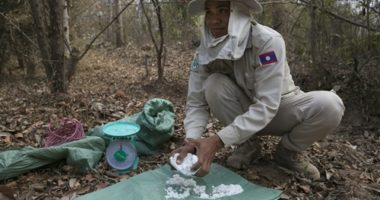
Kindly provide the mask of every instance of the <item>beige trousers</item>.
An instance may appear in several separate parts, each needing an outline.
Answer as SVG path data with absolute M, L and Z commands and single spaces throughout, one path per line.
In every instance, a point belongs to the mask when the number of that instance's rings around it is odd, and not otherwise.
M 303 92 L 299 90 L 282 97 L 278 112 L 268 125 L 255 135 L 269 135 L 282 136 L 281 143 L 285 148 L 295 151 L 303 151 L 317 141 L 322 139 L 328 134 L 332 133 L 339 125 L 345 109 L 343 102 L 334 92 L 326 91 L 321 91 Z M 212 74 L 207 79 L 204 86 L 205 96 L 213 116 L 226 125 L 232 123 L 236 116 L 245 113 L 248 109 L 251 103 L 250 99 L 246 95 L 231 79 L 224 75 L 220 74 Z

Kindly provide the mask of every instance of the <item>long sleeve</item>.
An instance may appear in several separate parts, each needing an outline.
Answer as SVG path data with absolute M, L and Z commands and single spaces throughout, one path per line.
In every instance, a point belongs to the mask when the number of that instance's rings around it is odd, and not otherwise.
M 276 114 L 280 104 L 283 84 L 283 80 L 285 75 L 286 59 L 286 55 L 285 44 L 281 36 L 273 36 L 258 49 L 257 57 L 261 62 L 261 66 L 257 67 L 252 74 L 247 74 L 246 77 L 249 84 L 248 86 L 255 91 L 252 98 L 253 104 L 249 107 L 248 111 L 236 117 L 234 121 L 217 133 L 226 146 L 242 143 L 248 139 L 253 135 L 264 128 L 273 119 Z
M 209 111 L 208 107 L 203 90 L 203 83 L 207 77 L 203 70 L 203 66 L 198 64 L 195 56 L 192 63 L 190 75 L 188 85 L 188 90 L 186 108 L 186 115 L 184 121 L 184 126 L 187 138 L 193 138 L 195 139 L 200 138 L 206 127 L 209 117 Z

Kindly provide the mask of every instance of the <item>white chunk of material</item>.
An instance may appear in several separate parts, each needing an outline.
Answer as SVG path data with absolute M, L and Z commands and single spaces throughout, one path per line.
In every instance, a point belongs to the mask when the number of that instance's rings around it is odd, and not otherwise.
M 167 187 L 169 188 L 165 189 L 166 193 L 165 198 L 168 199 L 173 198 L 178 199 L 182 199 L 186 198 L 190 196 L 190 188 L 185 188 L 184 191 L 180 192 L 176 191 L 173 187 Z
M 186 198 L 190 196 L 192 191 L 199 199 L 216 199 L 241 193 L 244 191 L 240 185 L 236 184 L 230 184 L 228 185 L 222 184 L 218 186 L 211 186 L 213 191 L 209 194 L 206 193 L 206 186 L 196 184 L 195 180 L 191 178 L 187 179 L 182 177 L 177 174 L 170 178 L 166 181 L 167 186 L 165 199 L 182 199 Z
M 191 179 L 186 179 L 182 177 L 177 174 L 176 174 L 171 178 L 166 181 L 167 186 L 168 185 L 172 185 L 188 187 L 195 187 L 196 185 L 196 184 L 195 180 Z
M 194 164 L 198 162 L 198 158 L 196 155 L 188 153 L 186 157 L 185 157 L 183 161 L 179 166 L 176 162 L 179 155 L 179 153 L 177 153 L 170 157 L 170 164 L 177 170 L 181 173 L 187 176 L 191 176 L 195 174 L 196 172 L 197 171 L 192 171 L 191 169 Z
M 240 185 L 232 184 L 227 185 L 223 184 L 220 185 L 215 187 L 213 185 L 212 190 L 212 194 L 209 199 L 215 199 L 227 196 L 230 196 L 238 194 L 244 191 Z

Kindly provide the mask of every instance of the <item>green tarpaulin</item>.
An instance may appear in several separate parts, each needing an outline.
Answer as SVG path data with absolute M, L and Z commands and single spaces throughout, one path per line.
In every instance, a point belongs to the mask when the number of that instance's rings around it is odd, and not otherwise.
M 90 136 L 77 141 L 70 142 L 62 145 L 45 148 L 40 148 L 26 147 L 21 149 L 4 151 L 0 153 L 0 181 L 8 178 L 15 177 L 21 174 L 40 167 L 56 162 L 65 160 L 67 164 L 74 166 L 79 171 L 84 171 L 93 168 L 98 163 L 102 156 L 105 148 L 105 143 L 103 139 L 99 137 L 92 137 Z
M 178 172 L 171 170 L 170 165 L 164 165 L 157 169 L 145 172 L 101 190 L 76 198 L 75 200 L 102 200 L 106 199 L 113 200 L 161 200 L 166 199 L 165 197 L 166 193 L 165 188 L 167 188 L 166 181 Z M 194 178 L 198 185 L 204 185 L 209 191 L 212 186 L 217 186 L 221 184 L 238 184 L 245 190 L 239 194 L 227 197 L 219 198 L 220 199 L 246 200 L 250 199 L 265 200 L 275 200 L 280 198 L 281 191 L 256 185 L 246 180 L 237 174 L 218 164 L 213 164 L 211 168 L 210 172 L 207 176 L 200 178 Z M 184 199 L 197 200 L 201 199 L 196 194 L 192 193 L 189 197 Z

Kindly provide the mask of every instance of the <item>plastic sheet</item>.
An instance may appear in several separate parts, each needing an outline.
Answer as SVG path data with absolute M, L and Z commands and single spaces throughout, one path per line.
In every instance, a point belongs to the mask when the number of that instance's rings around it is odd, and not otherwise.
M 166 199 L 165 197 L 166 193 L 165 188 L 167 188 L 166 181 L 178 172 L 172 170 L 169 165 L 164 165 L 157 169 L 145 172 L 113 185 L 98 191 L 76 198 L 75 200 L 102 200 L 106 199 L 119 200 L 131 199 L 146 200 L 157 200 Z M 241 193 L 233 196 L 218 198 L 226 200 L 228 199 L 239 200 L 255 199 L 262 200 L 272 200 L 279 199 L 282 192 L 278 190 L 272 189 L 257 185 L 246 180 L 237 174 L 218 164 L 212 164 L 210 172 L 207 176 L 200 178 L 194 178 L 197 184 L 206 186 L 209 191 L 212 186 L 216 186 L 222 184 L 238 184 L 245 190 Z M 200 199 L 196 194 L 193 193 L 185 199 L 198 200 Z
M 104 153 L 105 143 L 103 139 L 99 137 L 87 137 L 80 140 L 67 143 L 58 146 L 54 146 L 46 148 L 40 148 L 26 147 L 21 149 L 4 151 L 0 153 L 0 180 L 2 180 L 20 175 L 21 174 L 46 165 L 60 161 L 66 161 L 66 163 L 75 167 L 79 171 L 83 171 L 94 168 L 99 161 Z

